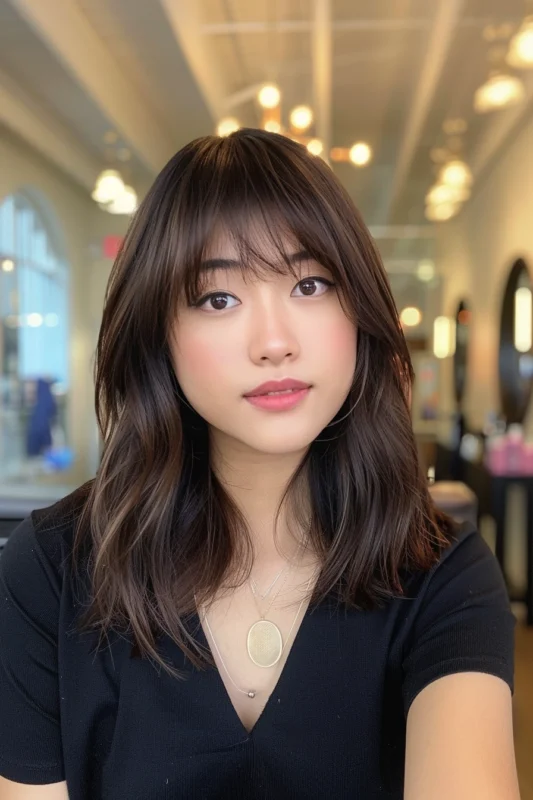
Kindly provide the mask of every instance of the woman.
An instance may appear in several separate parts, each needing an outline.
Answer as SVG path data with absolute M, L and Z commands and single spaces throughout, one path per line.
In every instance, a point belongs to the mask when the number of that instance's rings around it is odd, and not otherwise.
M 98 420 L 106 447 L 95 479 L 53 507 L 33 513 L 11 536 L 2 558 L 0 772 L 5 778 L 0 797 L 61 800 L 192 798 L 454 798 L 518 798 L 511 723 L 514 624 L 500 570 L 484 540 L 467 526 L 459 528 L 433 508 L 418 461 L 408 408 L 412 368 L 385 272 L 364 223 L 328 167 L 290 139 L 256 130 L 242 130 L 225 139 L 206 137 L 187 145 L 164 168 L 136 214 L 111 275 L 97 350 L 96 387 Z

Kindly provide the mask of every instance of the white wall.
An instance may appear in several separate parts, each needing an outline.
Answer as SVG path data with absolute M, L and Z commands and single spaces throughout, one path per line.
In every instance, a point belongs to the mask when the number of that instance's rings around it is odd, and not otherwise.
M 100 211 L 91 199 L 89 194 L 56 168 L 6 130 L 0 128 L 0 198 L 27 187 L 37 190 L 48 202 L 63 233 L 67 257 L 71 270 L 71 341 L 70 345 L 71 367 L 71 400 L 69 410 L 69 433 L 77 458 L 75 467 L 67 474 L 56 476 L 62 482 L 75 487 L 93 475 L 97 465 L 97 442 L 93 395 L 92 361 L 103 301 L 103 295 L 111 263 L 101 256 L 101 239 L 107 233 L 124 233 L 127 218 L 111 216 Z

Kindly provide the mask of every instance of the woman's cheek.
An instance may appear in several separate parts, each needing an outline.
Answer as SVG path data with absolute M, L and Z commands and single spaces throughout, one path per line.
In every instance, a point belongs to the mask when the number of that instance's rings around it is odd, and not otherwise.
M 207 342 L 200 338 L 196 340 L 189 340 L 185 347 L 181 348 L 176 358 L 177 376 L 180 383 L 189 385 L 193 392 L 195 387 L 206 386 L 212 391 L 214 385 L 220 385 L 221 378 L 228 377 L 227 367 L 231 360 L 227 345 L 220 336 L 216 341 L 211 340 Z
M 327 325 L 318 325 L 311 329 L 309 333 L 309 338 L 311 345 L 315 350 L 325 355 L 328 359 L 332 359 L 337 362 L 355 361 L 357 346 L 357 331 L 353 324 L 347 320 L 339 320 L 338 322 Z

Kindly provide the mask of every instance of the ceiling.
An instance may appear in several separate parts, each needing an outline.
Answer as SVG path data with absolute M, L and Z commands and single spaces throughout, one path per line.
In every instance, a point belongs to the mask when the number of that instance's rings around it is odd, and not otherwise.
M 533 109 L 533 73 L 522 73 L 527 85 L 527 101 L 517 108 L 482 117 L 472 111 L 473 92 L 488 75 L 487 46 L 481 34 L 488 22 L 511 21 L 518 25 L 525 12 L 525 0 L 0 0 L 0 123 L 28 141 L 88 191 L 105 161 L 104 133 L 113 129 L 132 153 L 125 174 L 141 195 L 170 156 L 190 139 L 213 132 L 218 119 L 227 113 L 238 117 L 243 125 L 257 126 L 261 117 L 254 98 L 259 84 L 275 80 L 282 90 L 284 114 L 296 103 L 312 104 L 320 133 L 325 131 L 332 145 L 345 146 L 364 138 L 374 148 L 374 159 L 368 167 L 359 170 L 347 164 L 333 165 L 376 235 L 391 273 L 403 272 L 406 261 L 432 255 L 432 229 L 424 221 L 424 197 L 434 177 L 430 149 L 443 141 L 442 124 L 446 118 L 463 117 L 469 125 L 463 150 L 473 169 L 477 187 Z

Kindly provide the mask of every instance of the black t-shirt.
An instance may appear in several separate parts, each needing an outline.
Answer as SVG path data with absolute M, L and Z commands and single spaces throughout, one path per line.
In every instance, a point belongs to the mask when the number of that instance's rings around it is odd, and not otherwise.
M 54 524 L 38 524 L 35 512 L 11 534 L 0 561 L 0 774 L 14 781 L 35 785 L 66 780 L 70 800 L 216 800 L 259 800 L 331 797 L 337 799 L 403 798 L 406 716 L 413 699 L 427 684 L 446 674 L 474 670 L 499 676 L 513 688 L 514 621 L 499 566 L 482 537 L 466 524 L 458 528 L 455 539 L 432 570 L 409 576 L 407 598 L 390 600 L 382 609 L 356 612 L 325 600 L 308 608 L 277 684 L 251 734 L 241 725 L 216 667 L 199 671 L 170 639 L 161 639 L 162 653 L 188 675 L 186 681 L 173 678 L 146 659 L 133 656 L 132 644 L 126 636 L 112 635 L 106 647 L 94 653 L 95 633 L 77 633 L 75 622 L 79 599 L 68 578 L 73 519 L 66 513 L 53 515 Z M 209 647 L 197 616 L 190 626 L 204 646 Z

